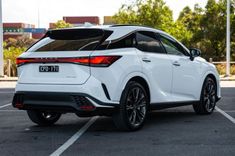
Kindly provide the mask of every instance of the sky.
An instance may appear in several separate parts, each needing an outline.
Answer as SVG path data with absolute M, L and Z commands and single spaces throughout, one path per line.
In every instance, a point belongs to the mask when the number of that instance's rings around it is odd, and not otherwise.
M 56 22 L 57 20 L 61 20 L 63 16 L 99 16 L 101 21 L 103 16 L 110 16 L 116 13 L 122 4 L 127 4 L 132 2 L 134 0 L 2 0 L 3 14 L 3 22 L 22 22 L 36 25 L 36 27 L 41 27 L 48 28 L 50 22 Z M 174 20 L 178 17 L 179 13 L 185 6 L 189 6 L 193 9 L 194 4 L 198 3 L 201 7 L 205 7 L 207 0 L 165 0 L 166 3 L 173 11 Z

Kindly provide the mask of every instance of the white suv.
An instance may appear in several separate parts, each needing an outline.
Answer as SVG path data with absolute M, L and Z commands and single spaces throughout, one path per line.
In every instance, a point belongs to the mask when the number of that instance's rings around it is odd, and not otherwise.
M 13 101 L 13 106 L 23 110 L 27 110 L 29 118 L 34 122 L 40 125 L 50 125 L 56 122 L 60 117 L 62 113 L 72 112 L 82 117 L 88 116 L 101 115 L 113 116 L 114 122 L 119 129 L 126 130 L 137 130 L 143 126 L 147 114 L 149 110 L 166 108 L 185 105 L 192 105 L 196 113 L 201 114 L 211 114 L 215 107 L 216 103 L 221 97 L 220 91 L 219 76 L 214 65 L 207 62 L 203 58 L 199 57 L 200 51 L 196 49 L 188 49 L 183 45 L 171 36 L 162 31 L 147 27 L 126 25 L 115 25 L 111 26 L 100 26 L 53 30 L 49 30 L 45 36 L 30 48 L 17 59 L 19 81 L 16 86 L 15 95 Z

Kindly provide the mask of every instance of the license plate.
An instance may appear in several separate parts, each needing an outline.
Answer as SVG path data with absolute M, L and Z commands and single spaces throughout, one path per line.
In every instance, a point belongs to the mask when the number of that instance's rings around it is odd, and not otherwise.
M 39 72 L 59 72 L 59 66 L 39 66 Z

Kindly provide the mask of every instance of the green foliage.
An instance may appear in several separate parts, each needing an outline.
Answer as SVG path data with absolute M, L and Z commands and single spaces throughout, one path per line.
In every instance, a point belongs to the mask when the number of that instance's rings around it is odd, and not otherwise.
M 26 37 L 20 37 L 16 39 L 14 38 L 10 38 L 4 41 L 4 48 L 15 47 L 21 48 L 23 47 L 27 48 L 29 47 L 37 41 L 34 39 L 33 39 Z
M 69 23 L 67 23 L 63 20 L 58 20 L 55 24 L 55 29 L 64 28 L 68 28 L 73 26 Z
M 165 4 L 164 0 L 136 0 L 133 4 L 129 5 L 123 5 L 119 10 L 113 17 L 116 23 L 121 24 L 133 24 L 144 25 L 160 29 L 169 33 L 182 42 L 188 47 L 193 47 L 198 48 L 202 50 L 202 56 L 207 59 L 212 58 L 217 61 L 225 60 L 226 44 L 226 4 L 227 0 L 208 0 L 207 4 L 205 9 L 201 8 L 198 4 L 195 5 L 193 10 L 188 6 L 183 9 L 180 14 L 177 20 L 173 22 L 172 13 L 169 7 Z M 235 60 L 235 0 L 231 0 L 231 11 L 231 52 L 232 60 Z
M 192 40 L 193 32 L 188 30 L 184 25 L 184 23 L 180 21 L 176 21 L 173 26 L 173 28 L 167 31 L 168 33 L 172 35 L 187 46 L 190 46 L 191 43 L 190 42 L 191 38 Z
M 4 40 L 3 42 L 3 47 L 4 49 L 7 45 L 7 44 Z
M 235 65 L 232 65 L 230 69 L 230 73 L 231 75 L 235 75 Z
M 11 64 L 11 74 L 12 76 L 16 76 L 16 58 L 26 50 L 26 48 L 15 47 L 11 46 L 13 47 L 9 47 L 3 50 L 5 51 L 3 53 L 4 57 L 4 63 L 7 64 L 8 60 L 10 60 Z M 6 70 L 7 66 L 5 66 L 4 70 L 6 74 Z
M 226 64 L 219 64 L 217 65 L 216 66 L 217 70 L 220 75 L 225 75 L 226 73 Z M 235 65 L 231 65 L 230 70 L 230 74 L 235 75 Z
M 120 8 L 118 13 L 113 16 L 114 21 L 118 23 L 119 24 L 133 24 L 150 26 L 156 28 L 166 31 L 170 29 L 170 27 L 173 27 L 174 25 L 173 19 L 172 12 L 168 6 L 166 6 L 165 2 L 162 0 L 137 0 L 136 2 L 130 5 L 124 5 Z
M 179 17 L 177 21 L 182 21 L 189 31 L 194 34 L 189 42 L 192 48 L 193 46 L 202 50 L 202 56 L 207 59 L 212 58 L 217 61 L 225 60 L 226 52 L 226 16 L 227 18 L 226 11 L 226 0 L 208 0 L 207 4 L 204 10 L 198 6 L 200 5 L 195 5 L 194 10 L 192 10 L 188 7 L 184 8 Z M 235 33 L 234 29 L 235 27 L 235 21 L 234 0 L 232 1 L 231 14 L 231 46 L 232 60 L 235 60 L 235 49 L 233 48 L 235 44 L 235 37 L 234 39 Z
M 4 62 L 6 65 L 4 67 L 4 71 L 6 75 L 7 64 L 9 60 L 11 64 L 11 76 L 16 76 L 16 58 L 23 52 L 33 44 L 37 41 L 35 39 L 31 39 L 26 37 L 20 37 L 16 39 L 12 38 L 10 38 L 4 41 L 3 44 L 3 50 L 4 48 L 3 54 L 4 58 Z
M 4 60 L 8 60 L 7 59 L 11 60 L 11 61 L 14 65 L 15 63 L 16 58 L 26 50 L 26 48 L 11 47 L 10 47 L 6 49 L 4 49 Z

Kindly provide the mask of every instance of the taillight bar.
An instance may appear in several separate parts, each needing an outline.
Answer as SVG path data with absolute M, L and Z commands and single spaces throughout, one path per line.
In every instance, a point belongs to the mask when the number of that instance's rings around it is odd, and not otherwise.
M 114 63 L 116 61 L 122 57 L 120 56 L 92 56 L 90 57 L 86 57 L 68 58 L 17 58 L 16 61 L 17 66 L 20 66 L 25 64 L 34 63 L 73 63 L 83 65 L 99 67 L 107 67 Z

